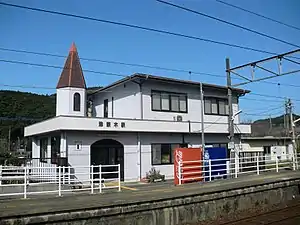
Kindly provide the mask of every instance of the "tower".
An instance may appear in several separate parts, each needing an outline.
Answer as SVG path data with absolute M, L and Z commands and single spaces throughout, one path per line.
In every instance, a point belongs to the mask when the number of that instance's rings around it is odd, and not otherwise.
M 73 43 L 71 47 L 62 72 L 59 79 L 56 89 L 56 116 L 64 115 L 65 116 L 86 116 L 86 85 L 83 73 L 78 54 L 75 44 Z

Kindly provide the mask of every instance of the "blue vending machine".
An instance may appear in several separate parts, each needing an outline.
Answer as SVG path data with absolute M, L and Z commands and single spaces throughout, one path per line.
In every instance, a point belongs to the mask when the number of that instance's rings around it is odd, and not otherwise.
M 204 166 L 205 173 L 204 171 L 205 177 L 205 181 L 209 181 L 209 160 L 211 160 L 211 180 L 222 179 L 226 179 L 227 177 L 227 168 L 226 164 L 227 158 L 227 150 L 226 148 L 218 147 L 207 147 L 209 148 L 205 148 L 204 156 L 205 164 L 204 162 L 205 168 Z

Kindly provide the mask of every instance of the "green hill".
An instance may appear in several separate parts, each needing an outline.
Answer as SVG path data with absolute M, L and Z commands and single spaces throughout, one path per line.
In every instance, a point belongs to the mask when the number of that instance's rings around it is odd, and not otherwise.
M 24 127 L 36 122 L 49 118 L 54 117 L 56 108 L 55 104 L 56 102 L 56 98 L 55 94 L 49 95 L 45 95 L 16 91 L 0 90 L 0 147 L 4 145 L 3 143 L 8 140 L 9 130 L 11 130 L 11 142 L 23 138 Z M 263 119 L 253 122 L 252 127 L 252 135 L 259 136 L 270 135 L 279 136 L 283 136 L 287 135 L 287 131 L 284 128 L 284 116 L 280 116 L 272 119 L 272 128 L 270 125 L 270 119 Z M 88 93 L 93 92 L 102 87 L 88 87 Z M 294 115 L 294 120 L 300 117 L 299 115 Z M 297 129 L 298 132 L 299 127 Z
M 49 118 L 54 117 L 56 109 L 56 94 L 48 95 L 44 95 L 26 92 L 4 90 L 0 90 L 0 138 L 3 142 L 3 139 L 8 140 L 9 130 L 11 130 L 11 141 L 13 141 L 23 137 L 24 127 L 36 122 Z M 88 89 L 88 93 L 96 90 L 101 87 L 92 87 Z
M 285 125 L 285 123 L 288 123 L 289 128 L 290 126 L 290 119 L 288 116 L 284 117 L 284 115 L 282 115 L 277 117 L 265 119 L 261 119 L 256 121 L 252 123 L 252 136 L 264 136 L 268 135 L 277 136 L 287 136 L 289 135 L 289 131 Z M 298 122 L 295 129 L 296 133 L 300 133 L 300 127 Z M 300 118 L 300 115 L 293 114 L 293 119 L 295 120 L 299 118 Z

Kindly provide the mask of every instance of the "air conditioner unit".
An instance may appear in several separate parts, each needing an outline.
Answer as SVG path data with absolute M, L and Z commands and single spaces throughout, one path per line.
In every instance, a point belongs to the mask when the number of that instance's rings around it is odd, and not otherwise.
M 177 121 L 181 122 L 183 119 L 181 115 L 177 115 Z

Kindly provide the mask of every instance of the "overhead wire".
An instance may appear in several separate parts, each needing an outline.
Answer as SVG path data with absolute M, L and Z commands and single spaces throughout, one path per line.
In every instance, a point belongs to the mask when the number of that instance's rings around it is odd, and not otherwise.
M 278 112 L 278 109 L 282 110 L 282 112 L 284 111 L 284 107 L 283 105 L 280 107 L 265 109 L 263 111 L 259 112 L 253 112 L 252 110 L 248 110 L 245 112 L 248 113 L 250 111 L 250 113 L 256 114 L 259 115 L 270 115 L 271 112 L 271 114 L 275 113 L 270 111 L 275 111 L 277 110 Z
M 241 7 L 236 5 L 230 4 L 232 3 L 225 2 L 221 0 L 214 0 L 217 2 L 233 8 L 235 8 L 248 13 L 265 19 L 287 27 L 300 31 L 300 27 L 297 27 L 293 25 L 285 23 L 285 22 L 280 21 L 276 19 L 271 18 L 255 12 Z
M 212 19 L 217 21 L 234 27 L 239 28 L 258 35 L 273 40 L 289 45 L 295 47 L 300 48 L 300 45 L 297 45 L 287 41 L 269 35 L 240 25 L 212 16 L 195 10 L 185 7 L 181 5 L 176 4 L 162 0 L 156 0 L 156 1 L 166 5 L 168 5 L 182 10 L 196 14 L 204 17 Z
M 51 68 L 62 69 L 63 67 L 61 66 L 45 64 L 27 62 L 23 61 L 19 61 L 11 60 L 0 59 L 0 62 L 17 64 L 30 65 L 30 66 L 45 67 Z M 161 69 L 166 70 L 170 70 L 175 71 L 175 70 L 183 72 L 187 72 L 192 75 L 194 74 L 206 76 L 220 77 L 224 78 L 226 77 L 218 74 L 214 74 L 202 72 L 175 69 L 169 68 L 165 68 L 161 67 Z M 59 57 L 64 57 L 61 55 L 57 55 L 49 53 L 42 53 L 29 51 L 10 49 L 4 48 L 0 48 L 0 50 L 6 49 L 7 50 L 16 52 L 32 54 L 48 56 Z M 82 70 L 85 72 L 96 73 L 100 74 L 116 76 L 121 77 L 127 77 L 127 75 L 108 72 L 104 72 L 91 70 Z M 268 81 L 260 81 L 263 83 L 275 85 L 279 85 L 293 87 L 300 88 L 300 85 L 291 84 L 285 83 L 279 83 Z M 155 66 L 150 66 L 139 64 L 135 64 L 140 66 L 145 67 L 160 68 Z M 238 78 L 232 78 L 235 79 L 241 80 L 241 78 L 236 77 Z M 85 59 L 83 60 L 93 60 L 91 59 L 83 58 Z M 129 64 L 133 67 L 134 64 Z M 97 59 L 93 59 L 99 61 L 101 61 Z M 124 65 L 127 63 L 123 63 Z
M 189 73 L 199 75 L 204 75 L 218 77 L 226 77 L 221 75 L 195 71 L 191 70 L 187 70 L 171 68 L 162 67 L 149 65 L 132 63 L 128 63 L 116 61 L 100 59 L 90 58 L 80 57 L 79 56 L 80 60 L 86 61 L 97 62 L 113 64 L 129 66 L 134 67 L 139 67 L 155 69 L 168 71 Z M 48 53 L 32 51 L 20 50 L 8 48 L 4 48 L 0 47 L 1 52 L 2 51 L 6 51 L 20 53 L 30 54 L 42 56 L 47 56 L 54 57 L 65 58 L 68 56 L 63 55 Z M 236 79 L 243 80 L 240 78 L 234 78 Z
M 10 85 L 11 84 L 0 83 L 0 86 L 11 88 L 15 88 L 34 89 L 39 89 L 52 90 L 56 90 L 56 88 L 54 87 L 39 86 L 33 85 L 16 85 L 18 84 Z M 241 100 L 260 101 L 267 101 L 264 99 L 254 98 L 242 97 Z M 268 102 L 275 102 L 282 103 L 283 101 L 273 99 L 269 99 Z M 199 94 L 192 94 L 188 96 L 191 97 L 198 97 L 201 95 Z M 276 96 L 268 95 L 268 97 L 278 99 L 279 97 L 280 96 Z M 259 96 L 264 96 L 263 94 L 255 93 L 252 94 Z M 297 99 L 291 98 L 292 101 L 300 101 L 300 99 Z M 105 90 L 101 92 L 107 92 L 111 93 L 113 91 Z M 133 93 L 129 91 L 124 93 L 128 94 Z M 280 97 L 281 99 L 285 99 L 285 97 Z M 100 87 L 98 89 L 99 90 L 102 88 Z M 97 87 L 92 87 L 95 88 L 97 89 Z M 248 93 L 251 94 L 251 93 L 252 92 Z
M 55 15 L 57 15 L 75 18 L 80 19 L 87 20 L 104 23 L 120 26 L 126 27 L 143 30 L 158 33 L 181 37 L 205 42 L 237 48 L 261 53 L 273 55 L 278 55 L 277 53 L 245 46 L 228 43 L 200 37 L 196 36 L 187 35 L 182 33 L 178 33 L 165 30 L 162 30 L 154 28 L 146 27 L 138 25 L 131 24 L 120 22 L 109 20 L 101 19 L 93 17 L 79 15 L 75 14 L 56 11 L 39 8 L 26 6 L 22 5 L 13 4 L 4 2 L 0 2 L 0 5 L 2 5 L 10 7 L 22 9 L 39 12 Z

